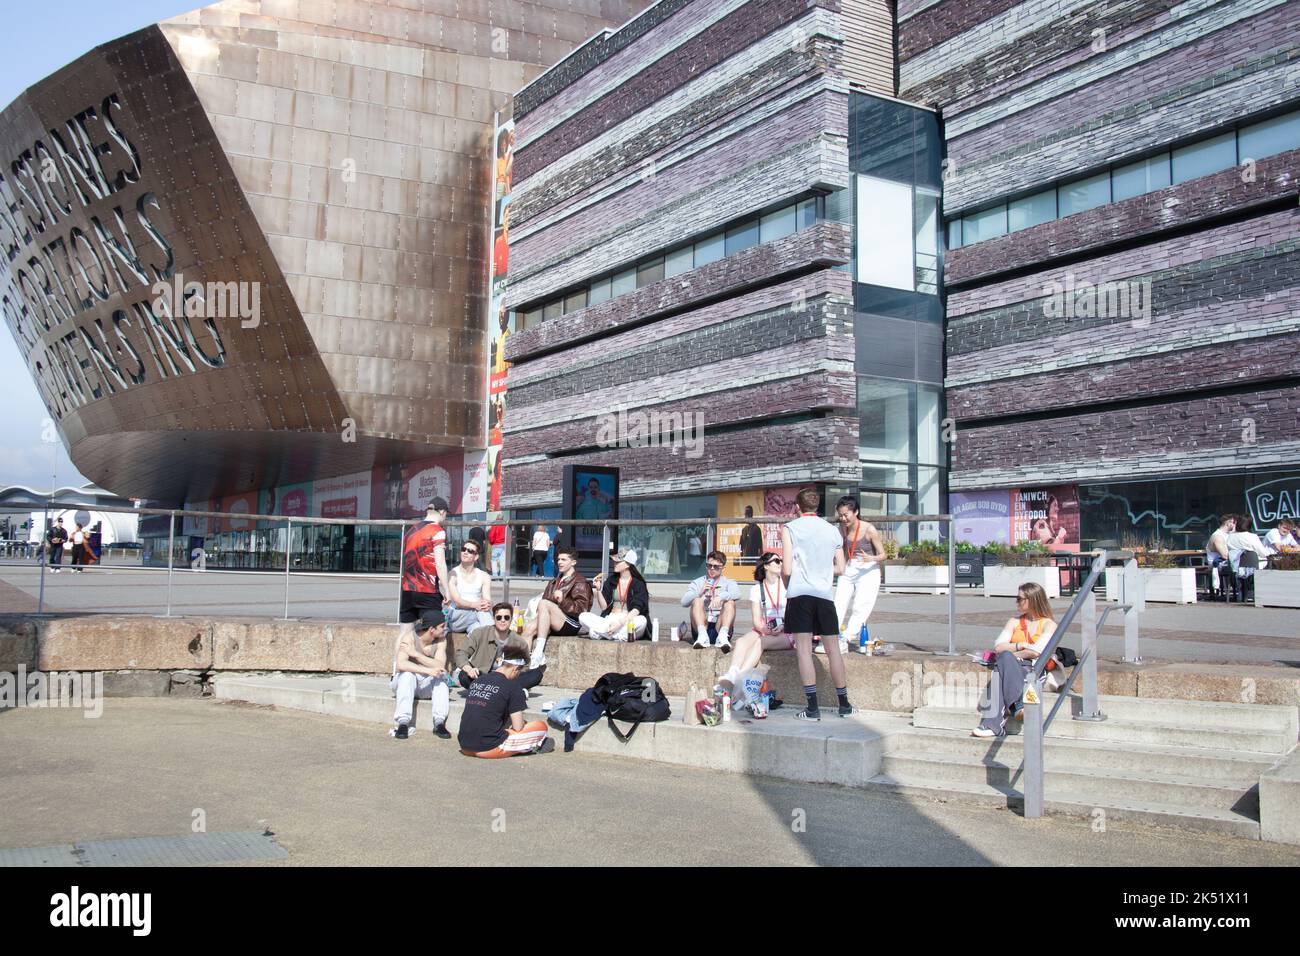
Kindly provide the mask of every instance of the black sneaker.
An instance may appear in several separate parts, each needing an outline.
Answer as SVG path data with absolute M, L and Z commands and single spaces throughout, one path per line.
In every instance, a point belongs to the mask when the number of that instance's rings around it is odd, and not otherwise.
M 452 735 L 450 733 L 443 724 L 439 723 L 434 725 L 433 734 L 441 739 L 450 739 Z
M 392 735 L 395 739 L 402 740 L 408 739 L 409 733 L 409 728 L 407 724 L 398 723 L 395 728 Z
M 850 704 L 846 704 L 838 706 L 838 716 L 843 718 L 855 715 L 859 710 Z
M 555 747 L 555 743 L 554 739 L 548 736 L 543 741 L 536 751 L 538 753 L 550 753 L 554 751 Z
M 804 710 L 798 711 L 795 715 L 795 719 L 800 720 L 812 721 L 816 722 L 821 720 L 819 708 L 818 710 Z

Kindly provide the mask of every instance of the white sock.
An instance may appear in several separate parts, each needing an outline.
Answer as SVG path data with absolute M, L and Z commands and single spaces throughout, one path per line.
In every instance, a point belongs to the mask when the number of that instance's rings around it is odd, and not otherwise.
M 730 633 L 729 628 L 723 627 L 718 627 L 718 643 L 728 643 Z

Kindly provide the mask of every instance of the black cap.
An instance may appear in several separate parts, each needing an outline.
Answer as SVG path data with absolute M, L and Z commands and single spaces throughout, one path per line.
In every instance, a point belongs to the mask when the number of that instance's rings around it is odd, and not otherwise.
M 439 496 L 434 496 L 429 502 L 427 506 L 427 510 L 436 510 L 448 512 L 449 508 L 447 501 L 443 498 Z
M 441 610 L 433 609 L 423 611 L 415 626 L 415 630 L 417 634 L 422 634 L 427 631 L 435 628 L 445 623 L 446 618 Z

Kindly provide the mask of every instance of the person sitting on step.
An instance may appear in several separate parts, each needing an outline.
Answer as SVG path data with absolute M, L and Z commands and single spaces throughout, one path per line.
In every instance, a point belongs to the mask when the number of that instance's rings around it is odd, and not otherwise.
M 390 687 L 396 695 L 394 739 L 405 740 L 409 737 L 415 699 L 431 700 L 435 736 L 448 740 L 451 735 L 445 728 L 450 702 L 446 668 L 447 660 L 446 622 L 441 611 L 429 609 L 423 612 L 421 618 L 415 622 L 413 633 L 403 629 L 395 646 Z
M 980 703 L 981 722 L 972 732 L 972 736 L 986 738 L 1005 736 L 1007 718 L 1020 712 L 1025 679 L 1056 630 L 1056 622 L 1045 591 L 1041 585 L 1029 581 L 1018 588 L 1017 605 L 1019 616 L 1008 620 L 996 641 L 993 650 L 996 655 L 992 675 Z
M 608 639 L 620 641 L 635 640 L 644 636 L 649 618 L 649 599 L 648 588 L 637 567 L 638 556 L 635 550 L 624 549 L 613 556 L 612 561 L 614 574 L 606 578 L 603 572 L 596 575 L 593 581 L 595 600 L 593 610 L 579 615 L 579 621 L 588 631 L 592 639 Z
M 736 605 L 740 597 L 738 583 L 722 574 L 728 558 L 722 551 L 714 550 L 706 556 L 705 573 L 691 582 L 681 600 L 681 605 L 690 609 L 690 620 L 679 626 L 679 633 L 682 640 L 693 639 L 695 648 L 704 648 L 713 643 L 726 654 L 731 650 L 730 634 L 736 615 Z

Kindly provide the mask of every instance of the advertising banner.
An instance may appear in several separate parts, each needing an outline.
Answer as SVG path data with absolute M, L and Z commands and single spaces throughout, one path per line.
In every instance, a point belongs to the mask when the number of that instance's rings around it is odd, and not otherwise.
M 264 489 L 261 493 L 262 502 L 259 508 L 260 513 L 271 515 L 280 515 L 288 517 L 307 517 L 311 515 L 312 482 L 285 485 L 270 489 Z
M 459 508 L 459 514 L 480 514 L 488 512 L 488 452 L 468 452 L 464 454 L 463 477 L 463 493 Z
M 1055 550 L 1079 551 L 1080 542 L 1079 509 L 1077 485 L 1061 485 L 1032 489 L 1017 489 L 1012 492 L 1012 544 L 1018 544 L 1028 541 L 1035 541 Z
M 372 471 L 364 471 L 343 476 L 315 480 L 313 490 L 312 515 L 325 518 L 351 518 L 366 519 L 370 518 Z
M 756 523 L 741 524 L 722 524 L 717 527 L 716 548 L 728 556 L 728 561 L 724 574 L 740 581 L 752 581 L 753 567 L 764 549 L 765 537 L 762 527 Z M 765 495 L 761 489 L 741 492 L 725 492 L 718 495 L 718 516 L 760 516 L 764 513 Z
M 794 485 L 779 488 L 767 489 L 764 493 L 764 504 L 763 513 L 772 516 L 797 516 L 797 508 L 796 497 L 802 486 Z M 764 549 L 781 550 L 781 524 L 766 524 L 762 526 Z
M 217 519 L 183 517 L 181 527 L 181 535 L 192 537 L 206 537 L 209 533 L 209 524 L 215 522 Z M 204 501 L 186 502 L 182 508 L 187 511 L 215 511 L 222 510 L 217 506 L 219 502 Z
M 240 514 L 257 514 L 258 491 L 253 491 L 223 498 L 215 510 Z M 222 518 L 215 521 L 220 526 L 214 529 L 218 532 L 241 532 L 254 530 L 256 523 L 254 519 Z
M 453 511 L 461 500 L 463 489 L 464 454 L 460 452 L 450 452 L 434 457 L 381 467 L 373 470 L 371 488 L 371 518 L 408 518 L 423 517 L 428 503 L 435 495 L 444 498 Z
M 487 481 L 486 507 L 474 510 L 500 510 L 502 471 L 500 457 L 503 423 L 506 412 L 508 364 L 505 359 L 505 344 L 514 330 L 512 317 L 505 308 L 503 299 L 509 268 L 508 231 L 512 188 L 513 156 L 515 135 L 513 120 L 502 123 L 498 114 L 494 133 L 491 229 L 491 248 L 489 252 L 489 294 L 487 327 L 489 335 L 487 448 L 485 476 Z
M 954 520 L 954 530 L 956 541 L 968 541 L 979 546 L 994 543 L 1011 544 L 1011 490 L 991 490 L 979 492 L 954 492 L 949 494 L 949 508 Z

